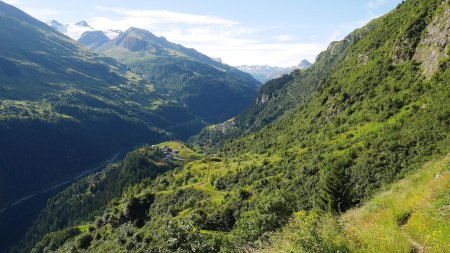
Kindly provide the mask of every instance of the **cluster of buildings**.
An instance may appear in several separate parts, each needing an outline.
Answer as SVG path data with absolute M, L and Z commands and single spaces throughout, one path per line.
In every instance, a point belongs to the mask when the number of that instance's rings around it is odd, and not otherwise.
M 152 149 L 158 150 L 164 154 L 165 156 L 166 154 L 166 159 L 173 160 L 179 155 L 179 150 L 175 149 L 173 149 L 167 146 L 159 147 L 155 145 L 151 145 Z M 178 156 L 177 159 L 179 159 Z

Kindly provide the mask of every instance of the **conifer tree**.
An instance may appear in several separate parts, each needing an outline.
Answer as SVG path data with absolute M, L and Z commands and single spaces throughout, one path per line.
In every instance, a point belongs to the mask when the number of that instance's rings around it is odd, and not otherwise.
M 345 211 L 351 207 L 353 203 L 352 196 L 352 192 L 351 179 L 349 175 L 346 171 L 345 164 L 337 162 L 332 165 L 324 174 L 324 179 L 321 186 L 321 191 L 319 199 L 319 205 L 322 209 L 336 213 L 340 213 Z

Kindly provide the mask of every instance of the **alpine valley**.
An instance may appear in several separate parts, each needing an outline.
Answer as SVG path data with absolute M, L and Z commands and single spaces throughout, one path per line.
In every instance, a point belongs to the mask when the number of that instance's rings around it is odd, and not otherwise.
M 126 151 L 146 143 L 155 143 L 170 139 L 185 140 L 207 124 L 226 120 L 245 108 L 255 97 L 260 84 L 248 74 L 223 64 L 218 63 L 192 49 L 188 49 L 156 37 L 149 32 L 131 28 L 105 46 L 105 50 L 116 52 L 129 60 L 120 62 L 92 51 L 21 11 L 0 1 L 0 32 L 1 36 L 0 57 L 0 155 L 0 211 L 20 201 L 64 183 L 80 174 L 97 167 L 105 161 L 122 157 Z M 9 241 L 8 236 L 16 236 L 15 228 L 1 227 L 0 249 Z M 76 25 L 63 27 L 74 35 L 81 36 L 82 32 L 90 29 L 87 23 L 81 22 Z M 29 217 L 35 217 L 37 213 L 11 223 L 30 223 Z
M 342 40 L 333 42 L 319 55 L 311 66 L 293 69 L 262 84 L 249 74 L 186 47 L 173 43 L 146 30 L 131 27 L 125 31 L 111 30 L 97 31 L 84 21 L 66 26 L 56 21 L 44 24 L 11 5 L 0 2 L 0 209 L 0 219 L 23 202 L 48 189 L 60 189 L 45 198 L 45 203 L 17 223 L 0 223 L 0 251 L 9 252 L 340 252 L 449 252 L 450 236 L 450 2 L 446 0 L 405 0 L 388 13 L 353 31 Z

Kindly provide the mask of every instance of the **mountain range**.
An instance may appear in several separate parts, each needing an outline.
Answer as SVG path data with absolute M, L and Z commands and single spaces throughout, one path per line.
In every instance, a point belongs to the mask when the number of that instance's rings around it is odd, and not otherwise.
M 158 37 L 146 30 L 132 27 L 123 32 L 118 32 L 116 37 L 108 36 L 109 31 L 103 31 L 93 30 L 86 22 L 82 21 L 74 25 L 63 25 L 69 29 L 60 29 L 61 26 L 51 26 L 55 29 L 76 40 L 99 53 L 114 58 L 124 64 L 134 72 L 139 74 L 148 82 L 153 84 L 156 93 L 165 95 L 167 100 L 174 100 L 184 105 L 197 117 L 209 123 L 219 122 L 232 117 L 242 110 L 254 99 L 259 83 L 250 75 L 232 67 L 216 61 L 197 51 L 168 41 L 163 37 Z M 85 32 L 81 33 L 74 32 L 80 30 Z M 82 27 L 75 29 L 70 27 Z M 205 108 L 205 104 L 211 105 Z
M 312 64 L 308 60 L 304 59 L 297 66 L 287 67 L 276 67 L 265 65 L 255 65 L 251 66 L 247 65 L 237 66 L 237 68 L 252 75 L 256 79 L 262 83 L 265 83 L 270 80 L 278 78 L 286 74 L 290 74 L 293 71 L 297 69 L 304 69 L 309 68 Z
M 114 40 L 124 32 L 119 30 L 107 30 L 103 31 L 94 29 L 85 21 L 81 21 L 74 24 L 62 24 L 56 20 L 53 20 L 46 23 L 59 32 L 64 34 L 69 37 L 92 49 L 96 49 L 100 52 L 108 54 L 105 50 L 100 48 L 103 45 L 109 43 L 110 44 L 115 42 L 109 42 L 110 40 Z M 297 66 L 287 67 L 276 67 L 265 65 L 256 65 L 252 66 L 244 65 L 235 67 L 242 71 L 250 74 L 257 80 L 262 83 L 264 83 L 272 79 L 278 78 L 285 74 L 288 74 L 294 70 L 307 68 L 311 66 L 310 62 L 304 59 Z M 155 35 L 151 35 L 146 38 L 155 43 L 161 43 L 163 46 L 167 46 L 166 42 L 159 40 Z M 221 63 L 223 62 L 220 58 L 211 58 L 211 60 Z M 128 56 L 124 56 L 121 60 L 129 60 Z M 111 48 L 111 45 L 103 47 L 107 47 Z M 164 38 L 159 38 L 164 40 Z M 209 64 L 210 62 L 208 58 Z
M 0 156 L 0 192 L 6 201 L 19 191 L 12 182 L 30 190 L 35 187 L 77 171 L 77 165 L 102 159 L 112 154 L 138 146 L 100 171 L 80 178 L 48 201 L 46 206 L 26 229 L 26 234 L 12 242 L 8 252 L 307 252 L 445 252 L 449 245 L 450 119 L 450 3 L 446 0 L 405 0 L 388 13 L 353 31 L 342 40 L 330 43 L 309 68 L 299 69 L 267 82 L 255 93 L 259 84 L 250 75 L 141 29 L 131 28 L 112 39 L 95 31 L 102 42 L 91 40 L 85 47 L 15 8 L 0 2 L 0 91 L 1 96 L 0 147 L 5 156 Z M 246 100 L 247 105 L 224 112 L 223 103 L 236 103 Z M 16 226 L 10 225 L 3 234 L 14 234 Z M 218 105 L 205 98 L 205 94 L 213 96 Z M 215 97 L 216 90 L 230 98 Z M 166 141 L 184 136 L 186 141 Z M 201 131 L 197 136 L 191 126 Z
M 89 36 L 90 33 L 94 33 L 99 32 L 103 34 L 108 39 L 113 39 L 120 35 L 123 32 L 119 30 L 112 30 L 114 29 L 106 30 L 102 31 L 96 30 L 89 25 L 86 21 L 82 21 L 72 24 L 63 24 L 55 20 L 52 20 L 45 23 L 59 32 L 77 41 L 81 39 L 81 38 L 85 36 Z
M 111 249 L 135 252 L 146 250 L 162 252 L 409 252 L 424 249 L 440 253 L 447 245 L 446 228 L 449 224 L 445 207 L 448 202 L 448 163 L 450 121 L 448 104 L 450 72 L 448 52 L 450 24 L 448 1 L 407 0 L 389 13 L 356 30 L 340 41 L 331 43 L 309 69 L 299 70 L 265 84 L 251 106 L 231 120 L 204 128 L 209 134 L 200 139 L 205 150 L 215 140 L 226 139 L 208 154 L 185 162 L 182 167 L 130 187 L 118 198 L 114 200 L 95 217 L 83 218 L 66 209 L 48 208 L 34 227 L 42 227 L 50 221 L 47 217 L 64 217 L 75 215 L 74 222 L 63 229 L 48 233 L 35 247 L 36 252 L 48 247 L 62 253 L 71 249 L 95 252 Z M 65 203 L 75 211 L 88 196 L 83 196 L 79 202 L 66 202 L 79 191 L 62 193 L 55 201 Z M 148 159 L 155 159 L 160 149 L 156 147 L 144 147 L 136 151 Z M 381 191 L 405 176 L 388 191 Z M 227 137 L 228 129 L 237 133 L 231 138 Z M 374 201 L 368 201 L 379 191 Z M 426 164 L 418 171 L 427 160 L 434 166 Z
M 154 36 L 149 32 L 132 28 L 122 33 L 103 47 L 105 54 L 109 52 L 119 60 L 123 60 L 122 55 L 129 54 L 129 60 L 121 63 L 110 57 L 94 52 L 43 23 L 10 5 L 0 2 L 0 32 L 2 40 L 0 49 L 0 148 L 3 154 L 0 158 L 0 207 L 8 206 L 17 200 L 43 190 L 76 175 L 117 154 L 144 143 L 153 143 L 168 139 L 185 139 L 199 131 L 206 124 L 222 121 L 246 107 L 249 102 L 255 99 L 259 83 L 249 75 L 229 66 L 223 65 L 192 49 L 188 49 Z M 60 28 L 81 39 L 86 32 L 92 30 L 86 22 L 65 26 L 52 22 Z M 139 69 L 144 66 L 138 54 L 146 56 L 144 71 Z

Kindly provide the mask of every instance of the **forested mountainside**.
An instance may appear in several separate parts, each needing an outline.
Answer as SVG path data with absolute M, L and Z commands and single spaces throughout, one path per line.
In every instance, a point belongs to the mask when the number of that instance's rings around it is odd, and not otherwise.
M 16 244 L 11 251 L 14 252 L 30 251 L 37 242 L 47 233 L 86 221 L 102 214 L 103 210 L 111 199 L 119 197 L 124 189 L 131 185 L 136 184 L 145 179 L 152 179 L 157 175 L 180 166 L 185 162 L 201 157 L 201 155 L 191 150 L 180 142 L 165 142 L 160 144 L 158 148 L 143 147 L 129 153 L 123 161 L 112 164 L 102 171 L 89 176 L 73 184 L 53 198 L 49 200 L 47 206 L 41 213 L 30 228 L 21 242 Z M 162 150 L 165 145 L 174 150 L 179 150 L 176 156 Z M 170 159 L 166 156 L 170 154 Z
M 389 252 L 392 249 L 385 240 L 372 244 L 369 233 L 362 230 L 353 237 L 353 219 L 365 221 L 365 213 L 345 212 L 359 204 L 375 205 L 369 201 L 376 192 L 420 168 L 426 161 L 435 159 L 439 167 L 433 170 L 427 165 L 413 177 L 413 182 L 422 182 L 425 190 L 416 194 L 427 197 L 434 173 L 445 173 L 447 162 L 439 157 L 450 152 L 450 109 L 448 105 L 450 94 L 449 42 L 450 8 L 447 0 L 409 0 L 402 3 L 395 10 L 356 31 L 343 41 L 332 44 L 319 58 L 333 55 L 334 49 L 342 53 L 321 62 L 320 60 L 306 72 L 296 72 L 294 75 L 303 76 L 317 81 L 302 85 L 303 78 L 287 77 L 286 83 L 280 82 L 279 94 L 268 101 L 281 101 L 280 107 L 265 106 L 256 117 L 267 121 L 250 120 L 262 124 L 250 133 L 222 145 L 216 155 L 200 157 L 175 170 L 131 186 L 118 198 L 110 202 L 102 215 L 46 235 L 33 251 L 39 252 L 43 249 L 54 252 L 106 252 L 106 251 L 127 251 L 127 252 L 238 252 L 255 250 L 268 235 L 288 224 L 284 231 L 292 235 L 293 241 L 283 240 L 283 243 L 294 243 L 299 252 L 325 252 L 338 249 L 343 252 Z M 394 229 L 398 244 L 403 246 L 395 249 L 405 253 L 416 247 L 410 240 L 417 242 L 431 252 L 440 252 L 434 245 L 448 245 L 448 237 L 436 236 L 431 245 L 424 236 L 432 230 L 437 234 L 445 234 L 446 227 L 430 223 L 427 231 L 417 230 L 417 226 L 423 225 L 423 215 L 411 213 L 411 209 L 423 202 L 411 202 L 406 209 L 394 211 L 393 218 L 381 215 L 387 224 L 398 222 Z M 436 205 L 422 211 L 438 220 L 448 216 L 448 198 L 444 198 L 449 175 L 435 176 L 440 195 L 431 199 Z M 354 243 L 345 243 L 345 234 L 332 221 L 342 219 L 351 223 L 348 231 Z M 381 206 L 392 209 L 391 201 L 406 201 L 396 194 Z M 269 239 L 268 251 L 272 245 L 277 246 L 277 234 Z M 302 96 L 286 91 L 306 88 Z M 395 229 L 406 231 L 406 237 L 400 237 Z M 400 191 L 411 192 L 410 182 Z M 310 233 L 298 240 L 295 233 Z M 377 207 L 368 208 L 376 217 Z M 271 112 L 283 113 L 281 116 L 271 115 Z M 316 77 L 308 71 L 318 71 Z M 329 244 L 331 238 L 337 247 Z
M 224 119 L 243 108 L 256 94 L 257 81 L 248 75 L 233 69 L 220 70 L 210 67 L 223 76 L 220 82 L 212 81 L 207 78 L 185 84 L 182 88 L 201 93 L 201 98 L 187 95 L 185 100 L 178 100 L 165 94 L 155 84 L 148 81 L 151 76 L 142 77 L 141 73 L 130 72 L 127 66 L 120 64 L 115 60 L 92 52 L 21 11 L 0 1 L 0 32 L 2 39 L 0 47 L 0 134 L 1 141 L 0 148 L 4 155 L 0 156 L 0 208 L 36 191 L 44 189 L 65 178 L 87 169 L 113 155 L 145 143 L 155 143 L 170 138 L 185 139 L 199 131 L 206 123 Z M 228 106 L 232 109 L 217 118 L 211 112 Z M 187 80 L 197 80 L 196 73 L 190 72 L 181 77 Z M 166 79 L 182 78 L 176 73 L 163 72 Z M 210 109 L 209 114 L 196 113 L 193 107 Z M 217 94 L 223 94 L 223 99 L 211 100 L 207 93 L 213 98 Z M 209 58 L 196 52 L 198 58 Z M 195 55 L 196 50 L 190 50 L 191 55 Z M 124 41 L 129 37 L 121 37 Z M 212 101 L 220 107 L 215 107 Z
M 347 50 L 364 35 L 368 32 L 372 30 L 376 22 L 372 22 L 362 28 L 356 30 L 341 41 L 337 41 L 330 44 L 327 50 L 319 54 L 314 65 L 310 69 L 304 70 L 298 70 L 276 79 L 271 80 L 261 87 L 258 97 L 248 108 L 235 117 L 225 122 L 219 124 L 207 126 L 197 135 L 193 137 L 189 142 L 193 145 L 200 146 L 204 148 L 216 150 L 222 143 L 241 135 L 245 133 L 250 133 L 267 125 L 301 104 L 305 102 L 311 93 L 322 86 L 332 72 L 331 70 L 338 64 L 347 57 Z M 429 54 L 438 54 L 432 50 L 436 47 L 441 54 L 436 55 L 436 59 L 424 63 L 428 77 L 430 71 L 434 71 L 439 64 L 439 60 L 445 50 L 445 35 L 445 26 L 444 31 L 440 34 L 441 38 L 436 39 L 433 46 L 428 48 L 429 51 L 420 48 L 414 59 L 416 60 Z M 369 58 L 367 52 L 358 55 L 358 64 L 366 64 Z M 410 41 L 404 41 L 398 44 L 404 43 L 403 48 Z M 401 49 L 399 45 L 398 51 L 408 49 Z M 418 46 L 412 43 L 411 47 Z M 435 31 L 431 32 L 434 36 Z
M 127 65 L 133 71 L 140 74 L 144 79 L 153 84 L 156 93 L 165 95 L 166 100 L 174 100 L 186 107 L 189 112 L 208 123 L 218 123 L 230 118 L 242 111 L 256 97 L 259 84 L 251 75 L 235 68 L 214 60 L 207 56 L 200 53 L 194 49 L 186 48 L 181 45 L 170 42 L 163 37 L 158 37 L 146 30 L 131 27 L 112 40 L 107 40 L 101 31 L 84 33 L 79 42 L 94 49 L 98 52 L 114 58 L 120 62 Z
M 0 145 L 0 202 L 2 206 L 7 202 L 23 197 L 35 190 L 39 190 L 58 179 L 85 169 L 123 149 L 130 148 L 145 141 L 157 141 L 169 135 L 160 128 L 169 122 L 155 112 L 145 110 L 132 104 L 148 100 L 148 96 L 143 95 L 147 85 L 136 75 L 126 71 L 123 67 L 110 58 L 101 57 L 79 46 L 66 37 L 54 32 L 51 28 L 10 5 L 0 2 L 0 32 L 2 40 L 0 47 L 0 137 L 2 141 Z
M 319 54 L 314 64 L 309 69 L 298 69 L 287 75 L 266 82 L 260 89 L 256 100 L 251 103 L 247 108 L 235 117 L 222 123 L 207 126 L 197 135 L 192 137 L 189 141 L 192 145 L 200 147 L 207 150 L 216 150 L 225 142 L 240 136 L 246 133 L 250 133 L 270 124 L 285 114 L 291 111 L 301 104 L 307 102 L 310 95 L 320 87 L 321 87 L 331 73 L 331 70 L 345 58 L 348 48 L 354 44 L 357 40 L 371 29 L 371 24 L 355 31 L 341 41 L 337 41 L 330 44 L 327 50 Z

